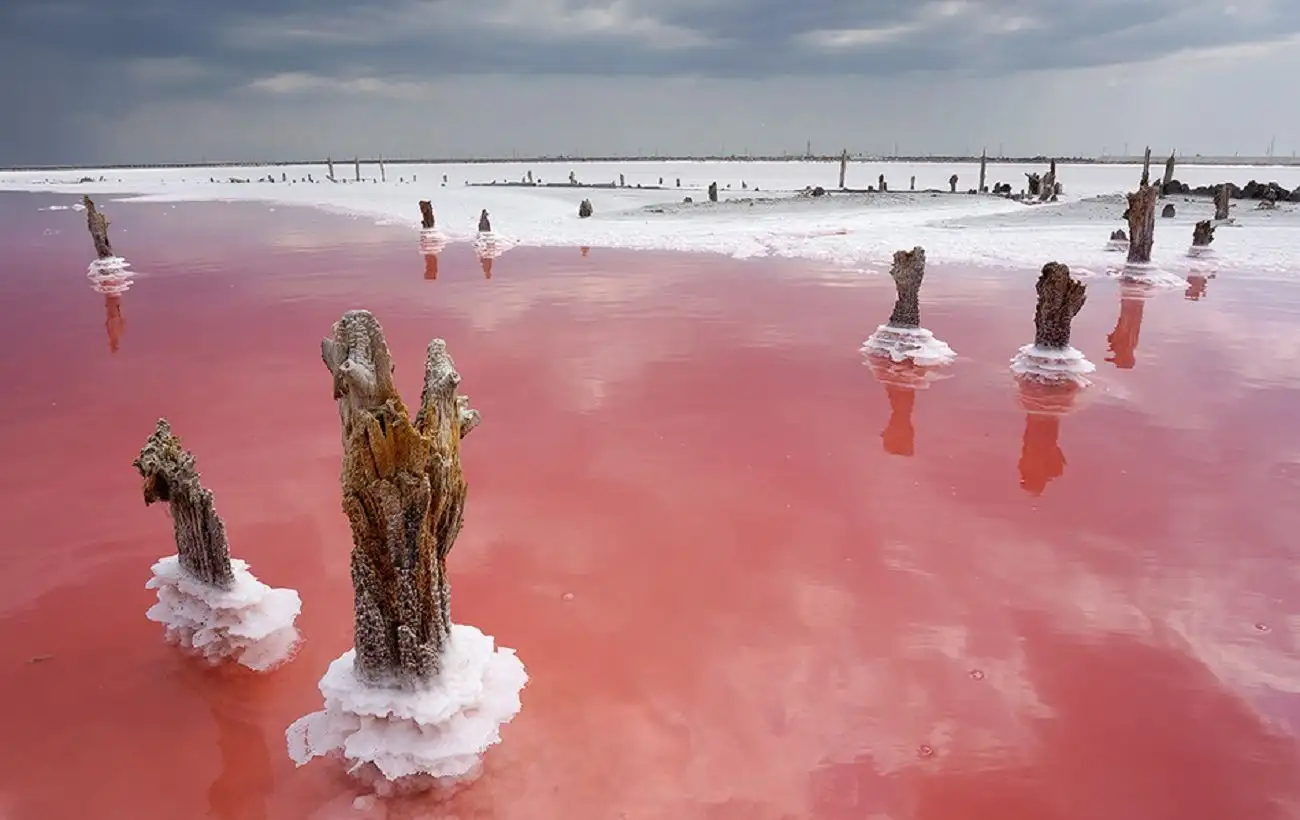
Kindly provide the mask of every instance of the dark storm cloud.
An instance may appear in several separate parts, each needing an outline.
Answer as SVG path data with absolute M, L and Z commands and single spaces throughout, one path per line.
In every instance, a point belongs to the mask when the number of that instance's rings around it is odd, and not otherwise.
M 224 98 L 241 94 L 297 94 L 349 90 L 366 95 L 452 75 L 486 74 L 616 76 L 683 75 L 746 78 L 820 74 L 889 77 L 917 71 L 995 76 L 1030 69 L 1072 68 L 1148 60 L 1182 50 L 1271 40 L 1300 32 L 1300 2 L 1289 0 L 808 0 L 227 0 L 218 3 L 191 0 L 7 0 L 0 4 L 0 108 L 8 115 L 0 131 L 0 164 L 44 161 L 64 145 L 85 149 L 87 123 L 145 104 Z

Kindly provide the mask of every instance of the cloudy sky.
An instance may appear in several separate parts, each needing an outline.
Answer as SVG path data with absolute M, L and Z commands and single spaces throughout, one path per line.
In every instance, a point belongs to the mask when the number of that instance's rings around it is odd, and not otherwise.
M 1147 142 L 1160 152 L 1262 155 L 1273 138 L 1280 156 L 1300 149 L 1300 111 L 1292 84 L 1300 72 L 1300 0 L 167 0 L 4 0 L 0 5 L 0 165 L 190 160 L 266 160 L 383 154 L 390 157 L 799 152 L 810 139 L 816 152 L 925 153 L 979 152 L 1064 155 L 1136 152 Z

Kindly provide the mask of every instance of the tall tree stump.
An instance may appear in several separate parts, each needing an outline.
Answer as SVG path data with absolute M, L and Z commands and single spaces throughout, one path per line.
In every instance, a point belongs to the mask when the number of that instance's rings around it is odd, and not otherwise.
M 1175 170 L 1176 158 L 1176 152 L 1171 151 L 1170 155 L 1166 161 L 1164 175 L 1162 181 L 1160 196 L 1165 196 L 1169 194 Z
M 1225 183 L 1220 185 L 1216 188 L 1214 196 L 1215 214 L 1214 218 L 1220 221 L 1228 219 L 1229 215 L 1231 191 L 1229 185 Z
M 839 172 L 839 187 L 842 191 L 846 186 L 846 181 L 848 161 L 848 154 L 847 149 L 844 149 L 841 154 Z
M 492 231 L 492 228 L 487 209 L 482 209 L 481 212 L 478 224 L 478 231 L 481 233 L 487 233 Z
M 419 411 L 412 421 L 392 381 L 393 365 L 381 327 L 369 311 L 352 310 L 335 323 L 332 336 L 322 341 L 322 357 L 333 378 L 333 394 L 340 412 L 344 452 L 341 479 L 344 511 L 350 521 L 354 544 L 350 563 L 354 591 L 355 671 L 360 679 L 372 685 L 412 688 L 436 678 L 451 627 L 446 559 L 461 528 L 467 489 L 460 463 L 460 442 L 481 421 L 457 390 L 460 379 L 443 339 L 434 339 L 427 348 L 424 382 Z
M 979 180 L 978 189 L 980 193 L 987 193 L 986 181 L 987 153 L 986 149 L 982 151 L 980 161 Z
M 421 215 L 421 226 L 423 230 L 430 230 L 435 228 L 436 221 L 434 212 L 430 201 L 422 199 L 419 203 L 419 208 Z
M 1064 349 L 1070 346 L 1072 320 L 1082 308 L 1086 300 L 1086 285 L 1071 277 L 1069 269 L 1066 265 L 1051 261 L 1043 267 L 1036 286 L 1038 297 L 1035 315 L 1035 346 L 1046 349 Z
M 894 253 L 890 274 L 896 284 L 897 296 L 895 305 L 887 324 L 892 327 L 913 329 L 920 327 L 919 291 L 924 276 L 926 259 L 923 247 L 917 246 L 910 251 L 900 250 Z
M 386 182 L 386 170 L 382 155 L 380 155 L 378 159 L 379 168 L 381 176 L 381 182 Z
M 1142 177 L 1141 175 L 1140 186 L 1144 188 L 1148 186 L 1150 181 L 1150 171 L 1151 149 L 1148 145 L 1145 150 Z
M 108 235 L 108 227 L 109 223 L 105 215 L 98 211 L 93 201 L 87 196 L 83 196 L 83 203 L 87 216 L 87 225 L 93 241 L 98 259 L 108 259 L 115 257 Z
M 879 191 L 883 192 L 887 192 L 888 188 L 886 179 L 883 173 L 878 176 L 878 187 Z
M 1049 171 L 1042 178 L 1039 184 L 1039 200 L 1045 202 L 1054 198 L 1056 194 L 1056 162 L 1054 158 L 1050 163 Z
M 1206 247 L 1210 246 L 1214 239 L 1215 226 L 1211 220 L 1204 220 L 1196 223 L 1194 227 L 1192 247 Z
M 332 162 L 332 158 L 327 157 L 327 172 L 328 178 L 331 182 L 335 182 L 335 176 L 334 167 Z
M 718 202 L 718 188 L 716 182 L 712 182 L 708 187 L 708 197 L 709 201 L 714 203 Z
M 914 175 L 910 177 L 909 188 L 910 191 L 915 191 L 916 182 L 916 178 Z
M 185 450 L 165 419 L 160 419 L 153 434 L 149 437 L 133 465 L 143 479 L 143 495 L 146 506 L 160 501 L 167 503 L 173 523 L 180 566 L 193 578 L 207 585 L 226 590 L 233 588 L 234 580 L 224 523 L 215 510 L 212 493 L 201 485 L 195 457 Z
M 1130 240 L 1127 259 L 1128 263 L 1143 264 L 1150 262 L 1154 236 L 1155 220 L 1155 208 L 1158 197 L 1158 190 L 1155 186 L 1143 185 L 1138 191 L 1127 194 L 1128 208 L 1126 212 L 1126 219 L 1128 223 Z

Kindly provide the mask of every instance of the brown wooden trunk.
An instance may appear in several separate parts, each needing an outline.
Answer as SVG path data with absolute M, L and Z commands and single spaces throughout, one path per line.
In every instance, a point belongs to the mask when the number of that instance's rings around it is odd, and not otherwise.
M 92 237 L 98 259 L 107 259 L 115 256 L 108 235 L 108 227 L 109 223 L 105 215 L 98 211 L 93 201 L 87 196 L 83 196 L 83 205 L 86 211 L 88 229 Z
M 1195 247 L 1207 247 L 1214 241 L 1214 223 L 1210 220 L 1204 220 L 1196 223 L 1194 230 L 1192 244 Z
M 1175 170 L 1176 158 L 1175 152 L 1171 152 L 1170 156 L 1166 161 L 1164 174 L 1161 187 L 1161 196 L 1165 196 L 1169 193 Z
M 1126 214 L 1129 230 L 1130 241 L 1127 259 L 1129 263 L 1141 264 L 1150 262 L 1154 236 L 1155 220 L 1155 208 L 1158 197 L 1158 190 L 1155 186 L 1145 185 L 1137 191 L 1127 194 L 1128 208 Z
M 1150 169 L 1151 149 L 1148 145 L 1145 150 L 1143 169 L 1140 183 L 1140 187 L 1145 187 L 1149 185 L 1150 179 Z
M 1038 297 L 1035 316 L 1035 344 L 1039 347 L 1049 349 L 1062 349 L 1070 346 L 1071 323 L 1086 301 L 1086 285 L 1071 277 L 1069 269 L 1066 265 L 1051 261 L 1043 267 L 1036 286 Z
M 436 221 L 434 212 L 430 201 L 422 199 L 419 203 L 419 208 L 421 215 L 421 226 L 423 230 L 430 230 L 435 228 Z
M 924 249 L 918 245 L 910 251 L 900 250 L 895 252 L 890 273 L 896 285 L 897 295 L 896 302 L 888 322 L 889 326 L 903 328 L 918 328 L 920 324 L 919 291 L 924 276 L 926 258 Z
M 1214 195 L 1215 215 L 1215 220 L 1225 220 L 1229 218 L 1230 202 L 1231 190 L 1225 182 L 1217 187 Z
M 153 434 L 149 437 L 133 465 L 143 479 L 143 495 L 145 503 L 167 502 L 172 520 L 180 566 L 195 580 L 220 589 L 232 589 L 234 581 L 224 523 L 214 508 L 212 493 L 201 485 L 195 457 L 185 450 L 165 419 L 160 419 Z
M 420 409 L 412 421 L 392 381 L 393 365 L 381 327 L 367 310 L 348 311 L 334 326 L 332 336 L 322 341 L 322 359 L 331 373 L 342 426 L 343 460 L 341 479 L 344 511 L 350 521 L 354 545 L 350 565 L 354 590 L 355 670 L 360 679 L 374 686 L 414 687 L 437 678 L 451 627 L 446 561 L 461 528 L 467 489 L 460 463 L 460 442 L 479 422 L 479 416 L 457 392 L 460 378 L 441 338 L 428 344 Z

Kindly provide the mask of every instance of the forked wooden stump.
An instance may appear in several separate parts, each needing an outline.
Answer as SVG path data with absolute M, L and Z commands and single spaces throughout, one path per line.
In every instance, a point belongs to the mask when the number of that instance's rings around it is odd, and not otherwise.
M 437 678 L 451 625 L 446 559 L 461 528 L 467 489 L 460 463 L 460 441 L 479 424 L 480 417 L 457 392 L 460 379 L 443 339 L 434 339 L 427 348 L 421 405 L 413 421 L 392 382 L 393 365 L 381 327 L 369 311 L 352 310 L 335 323 L 332 336 L 322 341 L 322 357 L 333 378 L 333 395 L 339 406 L 343 441 L 342 491 L 344 511 L 350 522 L 354 544 L 351 561 L 354 601 L 355 670 L 360 679 L 372 685 L 411 688 Z
M 222 589 L 230 589 L 235 585 L 224 522 L 215 511 L 212 493 L 201 485 L 195 457 L 183 448 L 180 439 L 173 435 L 167 421 L 161 418 L 133 465 L 143 478 L 143 494 L 146 505 L 161 502 L 167 502 L 173 523 L 180 565 L 192 577 L 208 585 Z
M 1214 239 L 1214 223 L 1210 220 L 1204 220 L 1196 223 L 1193 234 L 1192 247 L 1206 247 L 1210 246 Z
M 919 290 L 924 276 L 926 258 L 924 249 L 918 245 L 910 251 L 900 250 L 895 252 L 890 273 L 896 285 L 897 297 L 895 305 L 888 321 L 888 326 L 900 328 L 920 328 Z
M 419 208 L 421 215 L 421 227 L 425 230 L 430 230 L 435 228 L 436 221 L 434 212 L 430 201 L 422 199 L 419 203 Z
M 1050 262 L 1043 267 L 1036 286 L 1038 297 L 1035 316 L 1035 346 L 1047 349 L 1063 349 L 1070 346 L 1072 321 L 1086 302 L 1086 285 L 1071 277 L 1068 266 L 1055 262 Z
M 108 227 L 109 223 L 105 215 L 98 211 L 93 201 L 87 196 L 83 196 L 83 205 L 86 211 L 88 229 L 92 237 L 98 259 L 106 259 L 115 257 L 108 235 Z
M 1127 259 L 1128 263 L 1141 264 L 1150 262 L 1154 238 L 1155 220 L 1155 211 L 1159 190 L 1156 186 L 1144 185 L 1138 191 L 1127 194 L 1128 207 L 1125 217 L 1129 226 L 1130 242 Z

